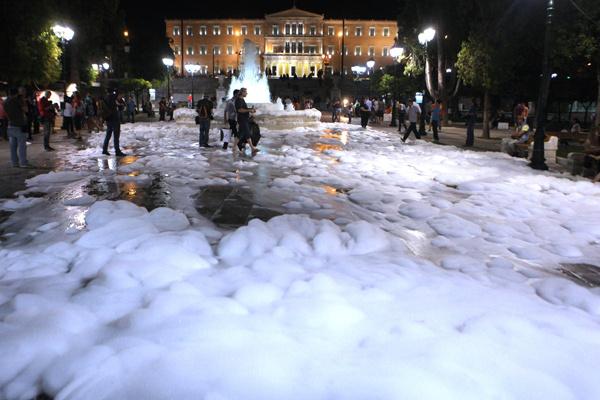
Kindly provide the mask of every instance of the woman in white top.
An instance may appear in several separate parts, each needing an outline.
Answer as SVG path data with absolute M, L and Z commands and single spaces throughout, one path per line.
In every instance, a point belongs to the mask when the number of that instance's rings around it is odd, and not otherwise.
M 69 136 L 76 136 L 74 132 L 73 110 L 72 105 L 72 101 L 70 98 L 66 98 L 65 105 L 65 109 L 63 113 L 63 125 L 67 132 L 68 137 Z
M 579 134 L 580 132 L 580 128 L 579 121 L 577 118 L 573 118 L 572 121 L 571 133 L 575 134 Z

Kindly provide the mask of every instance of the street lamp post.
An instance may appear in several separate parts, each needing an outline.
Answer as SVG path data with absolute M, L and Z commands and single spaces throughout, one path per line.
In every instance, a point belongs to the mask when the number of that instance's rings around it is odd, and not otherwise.
M 193 108 L 194 100 L 194 74 L 198 72 L 200 69 L 200 65 L 196 63 L 188 63 L 186 64 L 185 65 L 185 70 L 192 75 L 192 87 L 191 91 L 192 101 L 192 106 Z
M 546 120 L 546 105 L 548 94 L 551 74 L 550 73 L 548 64 L 552 15 L 554 9 L 553 0 L 549 0 L 547 7 L 547 21 L 543 56 L 542 79 L 541 87 L 536 107 L 537 109 L 537 125 L 534 137 L 534 143 L 531 161 L 529 165 L 531 168 L 539 170 L 548 170 L 548 166 L 545 164 L 544 149 L 545 132 L 544 127 Z
M 418 35 L 418 39 L 421 44 L 425 46 L 425 79 L 427 79 L 427 75 L 429 66 L 427 48 L 428 50 L 428 42 L 432 40 L 435 36 L 436 31 L 432 28 L 428 28 Z M 425 123 L 426 115 L 425 110 L 422 110 L 421 118 L 420 122 L 419 133 L 421 135 L 426 135 L 425 128 Z M 422 92 L 425 93 L 425 90 Z
M 66 42 L 71 41 L 74 36 L 74 31 L 68 27 L 64 27 L 60 25 L 56 25 L 52 28 L 55 35 L 60 39 L 61 43 L 61 48 L 63 53 L 62 58 L 61 69 L 62 67 L 61 73 L 61 77 L 64 83 L 64 98 L 66 98 L 67 81 L 65 63 Z
M 367 63 L 366 64 L 369 69 L 369 99 L 371 96 L 371 77 L 370 75 L 372 74 L 374 65 L 375 65 L 375 61 L 373 57 L 370 57 L 367 61 Z
M 169 100 L 170 98 L 170 69 L 173 65 L 174 64 L 174 60 L 171 58 L 163 58 L 162 60 L 164 64 L 167 68 L 168 73 L 167 74 L 168 81 L 167 92 L 167 96 Z
M 403 47 L 399 46 L 397 41 L 390 50 L 390 56 L 392 56 L 394 60 L 394 81 L 393 79 L 394 84 L 392 96 L 393 95 L 392 117 L 391 122 L 389 126 L 392 127 L 396 127 L 397 125 L 396 121 L 397 115 L 397 100 L 396 96 L 397 88 L 397 82 L 399 59 L 403 55 L 404 49 Z

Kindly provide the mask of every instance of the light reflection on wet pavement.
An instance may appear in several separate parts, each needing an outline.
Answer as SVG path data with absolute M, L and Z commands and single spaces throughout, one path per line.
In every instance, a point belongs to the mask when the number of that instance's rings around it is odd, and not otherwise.
M 233 177 L 230 185 L 215 185 L 201 186 L 189 193 L 189 201 L 198 214 L 220 227 L 230 230 L 246 225 L 250 220 L 256 218 L 266 221 L 278 215 L 293 213 L 308 213 L 315 218 L 342 219 L 349 221 L 363 220 L 374 223 L 400 238 L 415 255 L 432 259 L 432 252 L 444 253 L 439 249 L 432 249 L 429 236 L 419 230 L 398 224 L 398 219 L 392 215 L 387 215 L 354 203 L 347 195 L 351 188 L 337 188 L 307 177 L 302 180 L 302 185 L 310 185 L 326 194 L 319 197 L 319 204 L 322 208 L 310 211 L 303 208 L 290 208 L 268 193 L 274 179 L 287 177 L 294 168 L 279 169 L 269 163 L 253 162 L 253 156 L 219 152 L 214 148 L 207 151 L 196 150 L 206 158 L 209 165 L 208 177 L 225 179 Z M 113 157 L 76 158 L 77 148 L 63 153 L 56 151 L 56 161 L 51 169 L 56 171 L 75 170 L 99 171 L 86 179 L 67 185 L 49 193 L 29 192 L 26 197 L 46 197 L 48 205 L 27 210 L 28 216 L 26 227 L 11 224 L 9 217 L 14 213 L 5 211 L 0 214 L 0 237 L 4 245 L 24 244 L 44 234 L 37 229 L 47 221 L 49 215 L 65 224 L 65 228 L 80 230 L 85 229 L 85 216 L 89 208 L 85 206 L 63 206 L 60 211 L 50 206 L 90 194 L 97 200 L 124 200 L 146 208 L 149 212 L 159 207 L 172 207 L 173 190 L 166 180 L 172 177 L 167 173 L 152 173 L 144 184 L 134 181 L 120 180 L 120 176 L 138 177 L 142 171 L 122 172 L 122 168 L 148 155 L 143 150 L 127 149 L 129 156 L 119 158 Z M 322 165 L 339 166 L 337 159 L 329 155 L 329 151 L 342 151 L 351 139 L 348 131 L 337 129 L 329 129 L 323 132 L 306 135 L 306 147 L 314 151 L 313 155 L 327 161 Z M 597 287 L 600 283 L 600 273 L 598 267 L 585 264 L 564 264 L 558 272 L 583 285 Z M 261 154 L 272 155 L 282 155 L 278 142 L 274 145 L 260 143 Z M 177 149 L 170 149 L 160 155 L 176 158 L 195 156 Z M 455 187 L 446 187 L 449 201 L 459 201 L 465 195 L 457 192 Z M 233 164 L 240 161 L 248 161 L 242 170 Z

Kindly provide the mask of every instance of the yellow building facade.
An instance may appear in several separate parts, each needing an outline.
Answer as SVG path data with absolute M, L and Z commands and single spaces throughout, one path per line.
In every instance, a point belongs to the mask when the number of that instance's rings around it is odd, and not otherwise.
M 198 19 L 166 20 L 167 35 L 170 39 L 175 59 L 174 66 L 181 75 L 187 76 L 184 65 L 188 63 L 200 64 L 200 74 L 212 75 L 222 72 L 228 73 L 239 70 L 243 55 L 242 46 L 245 38 L 255 43 L 260 60 L 261 70 L 273 76 L 289 75 L 306 76 L 313 74 L 317 76 L 320 70 L 326 73 L 342 73 L 347 76 L 352 74 L 351 67 L 355 65 L 366 66 L 366 62 L 372 57 L 375 62 L 374 69 L 395 63 L 389 54 L 398 30 L 396 20 L 349 20 L 325 19 L 324 15 L 312 13 L 294 7 L 288 10 L 266 15 L 264 19 Z

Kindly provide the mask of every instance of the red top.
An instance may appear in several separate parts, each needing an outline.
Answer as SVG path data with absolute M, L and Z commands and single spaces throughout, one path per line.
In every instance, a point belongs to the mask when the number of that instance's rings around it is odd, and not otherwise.
M 44 96 L 43 96 L 39 99 L 38 104 L 38 106 L 40 114 L 41 115 L 45 118 L 49 119 L 53 119 L 54 118 L 54 114 L 51 110 L 47 110 L 48 107 L 51 106 L 52 102 Z

